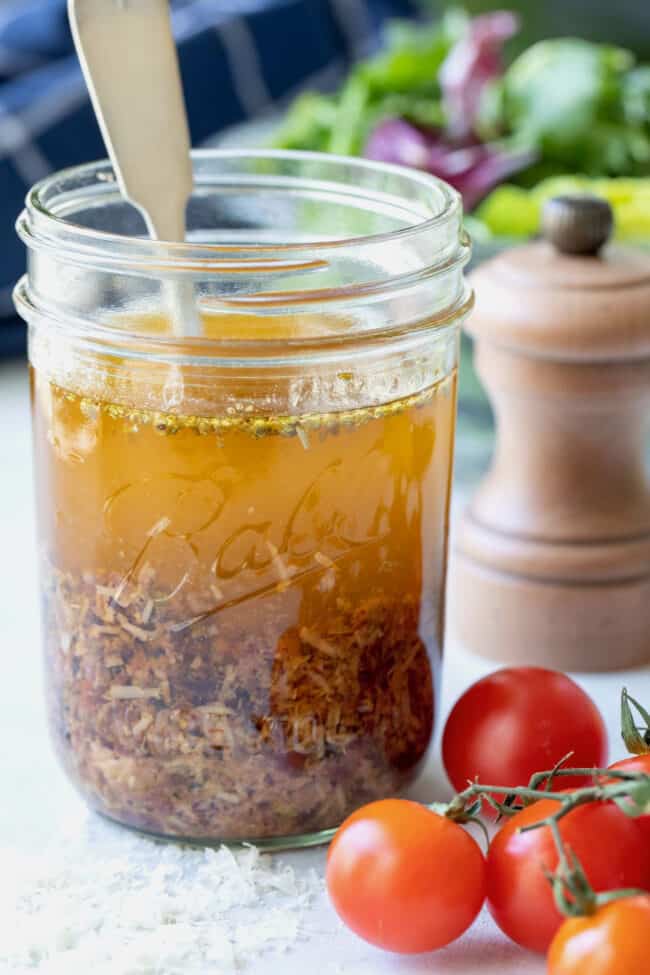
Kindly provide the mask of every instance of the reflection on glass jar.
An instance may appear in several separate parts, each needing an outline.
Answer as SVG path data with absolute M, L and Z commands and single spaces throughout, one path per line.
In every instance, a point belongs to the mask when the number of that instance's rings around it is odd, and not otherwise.
M 101 234 L 133 218 L 91 167 L 68 178 L 85 184 L 78 212 L 70 213 L 70 187 L 45 183 L 23 217 L 20 229 L 36 256 L 16 296 L 30 327 L 49 712 L 55 743 L 66 770 L 94 808 L 121 822 L 166 836 L 300 844 L 319 839 L 362 802 L 398 792 L 416 776 L 432 736 L 442 640 L 449 490 L 454 424 L 458 324 L 469 303 L 461 272 L 466 258 L 457 199 L 442 183 L 384 167 L 305 156 L 213 153 L 197 159 L 194 242 L 169 248 L 163 263 L 159 244 Z M 164 312 L 165 282 L 173 272 L 191 277 L 202 309 L 203 337 L 179 339 Z M 322 206 L 346 219 L 356 218 L 361 236 L 353 241 L 334 239 L 317 221 Z M 55 254 L 46 233 L 59 214 L 65 205 L 65 228 L 78 236 Z M 74 279 L 85 260 L 84 307 L 75 307 L 75 287 L 62 294 L 60 278 Z M 255 222 L 241 220 L 252 182 L 269 207 L 259 206 Z M 305 224 L 318 230 L 304 244 Z M 265 245 L 272 230 L 280 243 Z

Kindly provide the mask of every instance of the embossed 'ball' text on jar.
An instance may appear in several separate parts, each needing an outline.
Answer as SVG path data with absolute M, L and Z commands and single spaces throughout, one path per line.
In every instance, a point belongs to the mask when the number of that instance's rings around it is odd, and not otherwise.
M 124 824 L 164 836 L 204 840 L 251 840 L 267 846 L 317 843 L 363 802 L 401 791 L 415 776 L 426 754 L 433 728 L 442 643 L 450 478 L 453 447 L 459 326 L 472 302 L 462 274 L 468 257 L 459 198 L 448 186 L 426 175 L 367 162 L 292 153 L 212 151 L 194 154 L 195 189 L 188 208 L 188 243 L 162 244 L 145 239 L 142 219 L 120 196 L 108 162 L 56 174 L 33 189 L 17 227 L 30 252 L 28 273 L 16 290 L 17 307 L 29 323 L 48 711 L 57 752 L 70 777 L 94 809 Z M 180 338 L 167 313 L 171 293 L 193 288 L 204 334 Z

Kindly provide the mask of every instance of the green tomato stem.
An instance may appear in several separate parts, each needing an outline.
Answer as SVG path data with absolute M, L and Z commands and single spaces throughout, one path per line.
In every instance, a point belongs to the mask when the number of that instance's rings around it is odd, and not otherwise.
M 448 804 L 443 814 L 458 823 L 475 822 L 482 803 L 486 802 L 501 815 L 513 815 L 524 807 L 515 803 L 516 799 L 525 800 L 528 805 L 541 799 L 550 799 L 559 802 L 559 807 L 553 814 L 520 828 L 522 833 L 545 827 L 550 829 L 558 855 L 558 866 L 556 872 L 548 876 L 558 908 L 565 916 L 579 916 L 593 913 L 599 907 L 614 900 L 637 894 L 637 890 L 625 889 L 596 895 L 577 857 L 565 847 L 560 830 L 560 821 L 573 810 L 583 805 L 594 802 L 613 801 L 627 815 L 634 817 L 650 813 L 650 774 L 606 769 L 562 768 L 557 766 L 551 770 L 533 775 L 528 786 L 512 788 L 473 782 Z M 571 791 L 559 792 L 551 791 L 550 786 L 556 776 L 590 777 L 595 783 Z M 505 801 L 497 801 L 494 794 L 506 794 Z M 442 812 L 439 803 L 434 811 Z
M 650 753 L 650 713 L 623 688 L 621 696 L 621 727 L 622 737 L 627 749 L 630 753 L 640 755 Z M 635 710 L 643 723 L 637 726 L 634 712 Z

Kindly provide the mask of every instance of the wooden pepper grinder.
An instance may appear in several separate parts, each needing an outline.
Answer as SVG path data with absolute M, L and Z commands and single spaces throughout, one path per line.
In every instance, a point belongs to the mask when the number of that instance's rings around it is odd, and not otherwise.
M 508 251 L 480 267 L 472 276 L 477 302 L 468 330 L 475 340 L 475 366 L 489 393 L 496 417 L 497 441 L 491 470 L 478 489 L 459 527 L 451 583 L 452 611 L 455 632 L 468 649 L 500 662 L 544 665 L 562 669 L 599 671 L 623 668 L 650 661 L 650 481 L 645 459 L 650 416 L 650 254 L 605 245 L 612 230 L 610 205 L 596 197 L 556 197 L 547 204 L 543 217 L 544 239 Z

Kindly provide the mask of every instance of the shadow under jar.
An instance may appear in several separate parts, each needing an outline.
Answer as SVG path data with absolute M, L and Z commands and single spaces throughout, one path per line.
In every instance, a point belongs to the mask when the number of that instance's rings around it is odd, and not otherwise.
M 212 151 L 194 154 L 195 190 L 188 208 L 188 243 L 162 244 L 145 239 L 141 216 L 121 199 L 108 162 L 59 173 L 33 189 L 17 227 L 29 250 L 29 270 L 15 292 L 18 309 L 29 323 L 48 705 L 55 747 L 70 777 L 94 809 L 124 824 L 167 837 L 296 846 L 320 841 L 361 803 L 401 791 L 416 775 L 432 737 L 441 652 L 459 325 L 472 303 L 462 275 L 468 255 L 459 199 L 452 189 L 428 176 L 367 162 L 292 153 Z M 203 323 L 200 337 L 179 336 L 179 310 L 191 289 Z

